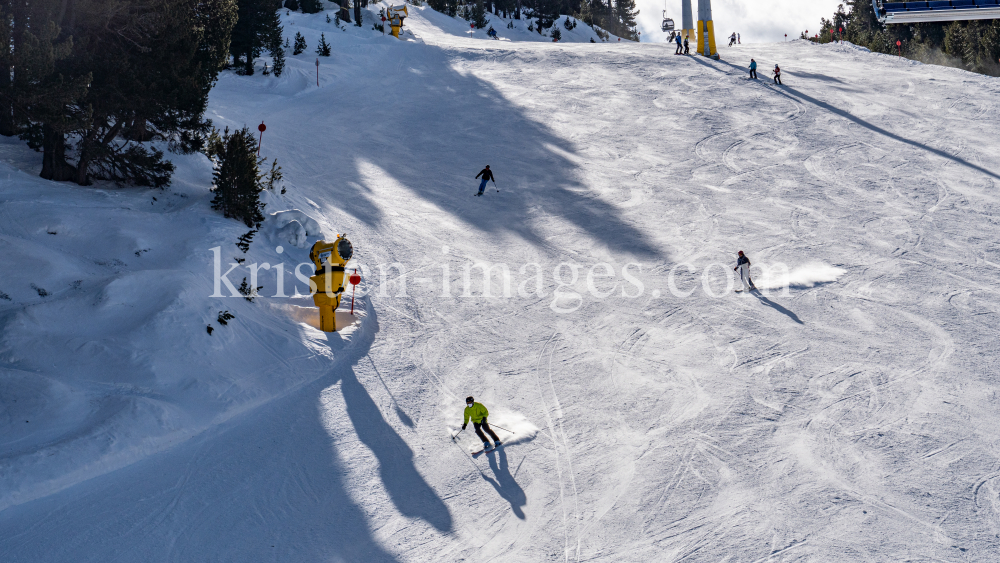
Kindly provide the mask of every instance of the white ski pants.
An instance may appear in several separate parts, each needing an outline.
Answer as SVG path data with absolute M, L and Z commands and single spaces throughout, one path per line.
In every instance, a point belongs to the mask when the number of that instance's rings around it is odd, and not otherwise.
M 743 291 L 749 291 L 751 287 L 750 284 L 750 276 L 749 265 L 743 264 L 738 267 L 739 276 L 743 286 Z

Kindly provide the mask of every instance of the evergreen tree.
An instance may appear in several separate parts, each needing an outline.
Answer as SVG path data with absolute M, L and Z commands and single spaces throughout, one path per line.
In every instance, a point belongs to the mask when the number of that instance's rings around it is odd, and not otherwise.
M 331 47 L 325 40 L 325 34 L 321 33 L 321 41 L 317 48 L 316 53 L 321 56 L 327 57 L 331 56 L 332 51 Z
M 259 170 L 259 164 L 264 161 L 256 156 L 257 143 L 253 133 L 246 127 L 230 134 L 228 127 L 220 137 L 216 131 L 208 145 L 207 152 L 214 163 L 212 207 L 222 212 L 225 217 L 239 220 L 249 227 L 258 229 L 264 218 L 263 214 L 264 204 L 259 199 L 259 195 L 266 187 L 263 176 Z
M 285 64 L 285 55 L 280 36 L 279 36 L 274 44 L 273 43 L 269 49 L 272 56 L 273 62 L 273 72 L 276 77 L 280 77 L 283 71 Z
M 238 73 L 251 76 L 254 72 L 254 62 L 265 49 L 273 45 L 275 40 L 279 41 L 282 33 L 279 16 L 277 11 L 280 6 L 280 0 L 239 0 L 238 19 L 232 33 L 231 51 L 234 57 Z
M 621 37 L 637 41 L 639 40 L 639 33 L 637 30 L 636 18 L 639 13 L 635 0 L 615 0 L 615 19 L 616 29 L 615 34 Z
M 561 38 L 561 32 L 558 28 L 554 28 L 552 32 L 551 37 L 553 38 L 554 42 L 558 42 Z
M 9 135 L 20 134 L 33 148 L 44 149 L 42 177 L 55 180 L 68 180 L 74 177 L 75 169 L 65 161 L 66 148 L 65 135 L 88 119 L 86 108 L 79 103 L 86 93 L 90 76 L 66 76 L 60 70 L 72 53 L 73 38 L 62 33 L 55 19 L 61 4 L 58 0 L 33 0 L 30 4 L 24 1 L 5 0 L 0 3 L 0 40 L 10 47 L 0 52 L 0 68 L 11 69 L 0 74 L 0 134 Z M 42 126 L 41 119 L 49 125 Z
M 293 50 L 293 55 L 298 55 L 302 53 L 307 47 L 306 41 L 300 32 L 296 32 Z
M 474 24 L 476 29 L 484 29 L 488 23 L 485 17 L 485 10 L 483 4 L 483 0 L 477 0 L 472 9 L 470 16 L 470 21 Z
M 323 8 L 321 0 L 300 0 L 300 6 L 303 13 L 310 14 L 318 13 L 323 10 Z
M 285 0 L 284 5 L 285 8 L 292 11 L 296 11 L 299 10 L 299 4 L 298 0 Z

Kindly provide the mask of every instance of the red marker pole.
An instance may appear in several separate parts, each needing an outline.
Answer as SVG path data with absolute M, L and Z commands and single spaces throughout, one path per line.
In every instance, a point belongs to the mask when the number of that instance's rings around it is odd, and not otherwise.
M 839 28 L 840 36 L 840 42 L 843 43 L 843 28 L 841 27 Z
M 352 290 L 352 299 L 351 314 L 353 315 L 354 306 L 356 290 L 356 286 L 360 283 L 361 277 L 357 273 L 357 269 L 355 269 L 353 274 L 349 277 L 349 282 L 354 286 Z
M 262 122 L 258 127 L 258 129 L 260 133 L 260 137 L 258 145 L 258 149 L 257 156 L 259 157 L 260 150 L 262 142 L 262 137 L 263 133 L 266 129 L 266 126 L 263 121 Z
M 317 74 L 317 87 L 319 87 L 319 69 L 320 63 L 318 58 L 317 56 L 315 63 Z
M 900 58 L 901 56 L 901 41 L 899 40 L 898 39 L 896 43 L 898 50 Z

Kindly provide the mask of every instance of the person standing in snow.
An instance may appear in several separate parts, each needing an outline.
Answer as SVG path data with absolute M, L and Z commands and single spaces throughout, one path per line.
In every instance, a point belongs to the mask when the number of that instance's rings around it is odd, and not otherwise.
M 465 429 L 470 419 L 473 423 L 475 432 L 483 442 L 483 450 L 490 449 L 490 444 L 483 430 L 493 438 L 495 445 L 494 447 L 500 447 L 502 443 L 490 427 L 487 421 L 489 413 L 486 407 L 480 403 L 475 402 L 473 397 L 469 396 L 466 400 L 467 407 L 464 410 L 464 415 L 462 429 Z
M 782 84 L 780 79 L 781 71 L 778 65 L 776 64 L 773 71 L 774 77 L 774 83 L 780 85 Z
M 683 42 L 684 50 L 683 54 L 688 55 L 690 54 L 689 49 L 689 39 L 686 35 Z
M 682 38 L 680 34 L 675 35 L 675 40 L 677 47 L 675 54 L 679 54 L 678 55 L 683 53 L 683 49 Z
M 741 44 L 741 38 L 739 33 L 737 33 L 737 44 Z
M 751 59 L 750 68 L 750 78 L 753 79 L 757 79 L 757 74 L 756 70 L 757 68 L 757 64 L 753 58 Z
M 743 285 L 743 291 L 749 291 L 752 289 L 756 289 L 751 278 L 749 269 L 751 264 L 748 258 L 745 256 L 743 251 L 738 251 L 738 260 L 734 271 L 738 271 Z
M 482 178 L 482 179 L 477 196 L 482 196 L 484 192 L 486 186 L 488 182 L 492 180 L 495 182 L 494 176 L 488 164 L 478 175 L 477 173 L 476 179 Z

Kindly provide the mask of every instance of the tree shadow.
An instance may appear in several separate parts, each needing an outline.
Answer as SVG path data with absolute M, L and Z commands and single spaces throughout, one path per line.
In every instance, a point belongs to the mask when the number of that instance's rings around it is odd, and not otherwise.
M 771 301 L 757 290 L 753 290 L 751 293 L 756 297 L 764 304 L 787 316 L 798 324 L 804 324 L 795 313 L 780 305 Z
M 816 73 L 812 73 L 801 71 L 796 71 L 793 73 L 789 73 L 791 76 L 836 83 L 845 84 L 844 81 L 837 78 L 821 74 Z
M 348 370 L 341 378 L 341 388 L 349 417 L 361 442 L 365 444 L 378 460 L 380 477 L 387 493 L 399 512 L 407 517 L 423 519 L 441 532 L 451 532 L 453 524 L 452 517 L 445 504 L 419 473 L 414 465 L 413 452 L 385 419 L 380 410 L 352 371 Z
M 996 179 L 1000 181 L 1000 174 L 994 172 L 959 157 L 888 131 L 835 106 L 812 97 L 791 86 L 785 85 L 768 85 L 765 80 L 763 85 L 776 94 L 786 97 L 797 102 L 807 102 L 815 106 L 842 117 L 868 130 L 891 139 L 928 152 Z M 723 70 L 706 61 L 696 57 L 692 59 L 706 67 L 722 72 Z M 742 68 L 725 61 L 716 61 L 739 71 L 743 72 Z
M 398 560 L 374 537 L 365 511 L 358 505 L 344 478 L 348 470 L 337 458 L 330 437 L 315 408 L 316 398 L 339 378 L 346 382 L 351 405 L 368 422 L 371 418 L 351 371 L 351 365 L 365 357 L 375 337 L 373 333 L 357 335 L 360 340 L 338 349 L 337 365 L 326 375 L 299 390 L 255 408 L 174 447 L 126 467 L 80 483 L 55 494 L 0 512 L 0 560 L 41 562 L 142 560 L 183 561 L 362 561 L 393 563 Z M 385 475 L 392 491 L 414 484 L 405 462 L 400 470 L 403 478 L 398 484 Z M 451 518 L 415 511 L 447 529 Z M 375 421 L 366 436 L 387 431 Z
M 300 181 L 326 180 L 335 169 L 328 205 L 377 229 L 394 221 L 384 216 L 377 200 L 382 197 L 412 198 L 414 214 L 426 205 L 454 215 L 463 227 L 495 234 L 510 233 L 541 246 L 550 236 L 544 221 L 555 215 L 616 252 L 647 258 L 663 258 L 663 252 L 647 234 L 628 221 L 625 211 L 599 196 L 579 173 L 580 149 L 547 126 L 532 119 L 522 104 L 531 100 L 509 100 L 497 86 L 462 69 L 464 63 L 509 56 L 511 52 L 482 51 L 456 52 L 439 46 L 410 43 L 380 45 L 353 60 L 363 67 L 352 70 L 357 74 L 379 73 L 382 79 L 339 77 L 336 88 L 308 89 L 295 98 L 294 110 L 284 101 L 264 104 L 280 143 L 287 144 L 286 152 L 297 153 L 305 139 L 329 139 L 329 158 L 316 159 L 304 158 L 295 163 L 294 177 Z M 487 164 L 491 165 L 500 193 L 491 190 L 482 198 L 472 197 L 480 182 L 473 177 Z M 302 123 L 303 106 L 315 108 L 315 119 Z M 329 110 L 349 100 L 351 111 Z M 369 56 L 380 52 L 382 59 Z
M 510 503 L 513 513 L 520 519 L 525 519 L 525 515 L 521 508 L 526 505 L 526 495 L 509 470 L 508 460 L 505 451 L 502 446 L 498 451 L 490 451 L 486 453 L 490 467 L 494 474 L 495 480 L 483 474 L 483 479 L 493 486 L 499 495 Z

